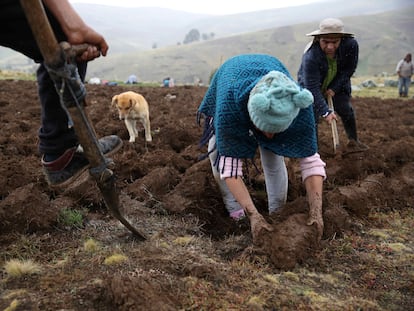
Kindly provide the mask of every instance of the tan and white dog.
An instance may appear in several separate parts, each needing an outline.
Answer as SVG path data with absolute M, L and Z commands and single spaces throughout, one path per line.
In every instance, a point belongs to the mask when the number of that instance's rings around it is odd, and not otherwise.
M 119 119 L 124 121 L 130 136 L 129 142 L 135 142 L 135 140 L 138 136 L 138 131 L 136 125 L 137 119 L 141 122 L 144 128 L 145 132 L 145 138 L 147 142 L 152 141 L 152 137 L 151 132 L 149 114 L 149 107 L 147 102 L 145 98 L 140 94 L 130 91 L 129 91 L 113 96 L 112 101 L 112 106 L 116 107 L 119 113 Z

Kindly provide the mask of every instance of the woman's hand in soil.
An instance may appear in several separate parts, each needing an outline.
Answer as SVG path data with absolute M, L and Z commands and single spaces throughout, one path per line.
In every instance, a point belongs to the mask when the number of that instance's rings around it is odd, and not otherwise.
M 316 226 L 318 234 L 318 242 L 322 239 L 324 224 L 322 214 L 322 208 L 310 208 L 308 222 L 307 220 L 307 225 L 311 225 L 316 224 Z
M 253 242 L 256 246 L 261 244 L 263 239 L 262 238 L 263 234 L 265 234 L 269 232 L 272 232 L 274 229 L 264 218 L 260 213 L 256 212 L 257 213 L 250 214 L 249 217 L 251 228 L 253 238 Z
M 305 184 L 307 192 L 308 201 L 309 207 L 309 215 L 307 225 L 311 225 L 316 224 L 318 235 L 318 242 L 321 240 L 323 233 L 324 226 L 322 214 L 322 198 L 323 180 L 323 176 L 314 175 L 309 177 L 305 180 Z

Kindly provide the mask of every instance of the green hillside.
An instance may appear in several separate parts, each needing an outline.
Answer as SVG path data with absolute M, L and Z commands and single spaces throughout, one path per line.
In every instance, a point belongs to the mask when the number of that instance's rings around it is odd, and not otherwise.
M 267 53 L 277 57 L 283 61 L 294 77 L 300 64 L 303 49 L 310 39 L 305 34 L 317 28 L 318 20 L 310 23 L 302 23 L 224 37 L 217 37 L 216 39 L 147 50 L 140 49 L 132 52 L 130 48 L 125 48 L 125 54 L 111 48 L 107 57 L 98 59 L 90 63 L 87 78 L 96 76 L 106 80 L 125 81 L 130 74 L 136 74 L 140 82 L 154 82 L 159 83 L 167 76 L 171 76 L 179 84 L 188 84 L 200 79 L 205 83 L 209 80 L 212 72 L 224 61 L 234 55 L 246 53 Z M 414 4 L 403 10 L 393 10 L 372 15 L 346 16 L 339 16 L 344 22 L 347 31 L 355 33 L 360 45 L 360 60 L 356 76 L 373 76 L 385 73 L 394 74 L 397 62 L 408 52 L 413 52 L 414 42 Z M 5 69 L 33 73 L 36 67 L 32 61 L 16 53 L 12 54 L 0 48 L 0 68 Z M 129 45 L 136 45 L 140 39 L 139 35 L 135 41 L 130 40 Z M 110 46 L 112 46 L 112 39 L 108 39 Z
M 110 80 L 124 80 L 130 74 L 136 74 L 140 81 L 160 81 L 166 76 L 172 76 L 177 83 L 192 83 L 197 77 L 207 82 L 211 74 L 223 61 L 232 56 L 245 53 L 267 53 L 277 57 L 283 61 L 291 73 L 295 76 L 300 63 L 302 53 L 305 46 L 310 40 L 305 34 L 317 28 L 317 23 L 308 23 L 271 29 L 213 40 L 142 52 L 113 55 L 95 61 L 90 64 L 89 75 L 101 77 Z M 396 64 L 406 53 L 411 52 L 414 45 L 414 18 L 414 6 L 409 9 L 387 13 L 354 17 L 341 17 L 346 26 L 346 30 L 355 33 L 360 45 L 360 60 L 356 75 L 375 75 L 385 73 L 394 74 Z

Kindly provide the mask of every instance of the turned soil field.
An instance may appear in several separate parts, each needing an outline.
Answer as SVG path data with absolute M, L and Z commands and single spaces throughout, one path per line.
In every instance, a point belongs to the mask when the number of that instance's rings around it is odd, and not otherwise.
M 321 157 L 327 164 L 327 178 L 324 183 L 323 202 L 325 228 L 321 244 L 316 244 L 298 236 L 307 229 L 312 237 L 314 227 L 306 228 L 305 219 L 308 208 L 297 159 L 286 159 L 289 175 L 289 192 L 287 205 L 270 217 L 267 213 L 267 201 L 260 165 L 248 167 L 244 178 L 258 209 L 275 228 L 273 247 L 280 251 L 272 254 L 253 245 L 248 221 L 237 223 L 228 218 L 207 159 L 199 160 L 206 148 L 197 146 L 203 129 L 196 123 L 196 111 L 206 91 L 205 87 L 188 86 L 162 87 L 87 85 L 87 104 L 85 109 L 99 137 L 115 134 L 123 139 L 123 147 L 112 157 L 122 213 L 147 239 L 139 242 L 105 207 L 100 191 L 88 174 L 69 188 L 59 191 L 49 189 L 43 174 L 37 147 L 40 115 L 36 83 L 32 81 L 0 80 L 0 310 L 313 310 L 414 310 L 414 99 L 382 99 L 378 97 L 353 97 L 360 139 L 371 148 L 363 153 L 344 154 L 342 149 L 347 143 L 342 123 L 338 122 L 340 148 L 333 153 L 331 130 L 326 124 L 319 125 L 319 144 Z M 142 94 L 149 103 L 153 142 L 145 143 L 143 128 L 135 143 L 130 143 L 126 127 L 111 104 L 112 96 L 130 89 Z

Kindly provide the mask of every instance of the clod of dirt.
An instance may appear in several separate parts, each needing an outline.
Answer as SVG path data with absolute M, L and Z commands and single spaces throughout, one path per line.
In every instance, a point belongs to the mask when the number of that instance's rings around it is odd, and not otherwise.
M 186 171 L 181 180 L 176 186 L 168 195 L 164 197 L 164 205 L 166 209 L 175 212 L 180 212 L 187 208 L 191 207 L 197 200 L 205 195 L 207 189 L 211 188 L 210 181 L 208 177 L 211 172 L 210 164 L 206 161 L 202 161 L 196 163 Z
M 373 198 L 379 198 L 383 190 L 384 184 L 384 174 L 373 174 L 368 176 L 362 181 L 358 184 L 356 184 L 338 187 L 338 189 L 328 194 L 327 198 L 329 202 L 336 202 L 337 205 L 342 205 L 346 206 L 346 209 L 356 216 L 361 217 L 367 216 L 370 212 L 369 202 L 373 201 Z
M 412 162 L 409 163 L 403 166 L 402 170 L 401 168 L 402 174 L 402 178 L 404 182 L 411 186 L 413 186 L 414 184 L 414 163 Z
M 260 251 L 268 255 L 270 260 L 276 268 L 285 269 L 290 269 L 294 268 L 296 264 L 300 262 L 311 254 L 317 247 L 317 232 L 316 227 L 306 225 L 308 214 L 293 214 L 283 221 L 279 223 L 273 224 L 274 231 L 270 232 L 262 229 L 258 238 L 261 242 Z
M 142 277 L 114 276 L 109 282 L 109 289 L 110 301 L 115 305 L 117 310 L 142 310 L 143 305 L 144 306 L 150 307 L 151 310 L 176 310 L 175 306 L 176 304 L 168 294 L 168 289 L 163 287 L 155 279 L 147 280 Z
M 23 233 L 49 229 L 57 220 L 59 210 L 52 207 L 48 197 L 44 192 L 43 194 L 35 184 L 31 183 L 16 189 L 0 202 L 0 233 L 5 233 L 13 231 Z
M 331 238 L 334 236 L 339 236 L 351 227 L 351 219 L 349 213 L 343 208 L 339 206 L 333 206 L 326 210 L 323 215 L 324 221 L 324 231 L 323 238 Z
M 147 175 L 140 179 L 127 186 L 127 190 L 137 199 L 140 201 L 144 201 L 151 197 L 158 199 L 163 196 L 167 193 L 174 187 L 175 187 L 179 180 L 179 172 L 172 167 L 168 166 L 161 168 L 156 168 L 149 172 Z

